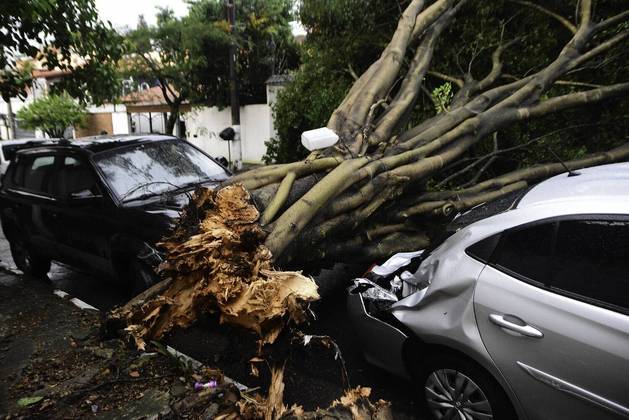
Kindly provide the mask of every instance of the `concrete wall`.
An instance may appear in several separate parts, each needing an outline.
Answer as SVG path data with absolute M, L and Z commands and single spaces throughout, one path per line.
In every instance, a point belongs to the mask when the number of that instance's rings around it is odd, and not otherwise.
M 112 118 L 113 134 L 130 134 L 129 118 L 127 112 L 115 112 L 111 114 Z
M 218 135 L 223 130 L 231 125 L 231 113 L 229 107 L 220 110 L 216 107 L 197 107 L 182 115 L 186 125 L 186 136 L 189 141 L 199 147 L 207 153 L 214 157 L 222 156 L 228 159 L 228 142 L 221 140 Z M 266 104 L 256 104 L 241 107 L 241 139 L 242 161 L 247 162 L 260 162 L 266 150 L 265 142 L 271 137 L 271 114 L 270 107 Z M 237 142 L 230 142 L 232 160 L 238 159 L 238 150 L 240 146 Z
M 248 105 L 243 107 L 241 113 L 242 160 L 245 162 L 261 162 L 263 156 L 266 152 L 266 147 L 265 143 L 272 136 L 271 127 L 272 120 L 270 107 L 265 104 L 257 104 L 253 105 Z

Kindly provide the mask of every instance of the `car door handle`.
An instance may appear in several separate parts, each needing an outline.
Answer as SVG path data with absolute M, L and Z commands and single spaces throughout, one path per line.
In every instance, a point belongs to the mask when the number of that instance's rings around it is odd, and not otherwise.
M 525 336 L 535 338 L 541 338 L 544 336 L 542 332 L 535 328 L 525 323 L 517 317 L 511 315 L 509 316 L 522 322 L 523 325 L 519 325 L 506 319 L 505 320 L 505 315 L 494 314 L 490 314 L 489 318 L 491 322 L 501 327 L 518 333 Z

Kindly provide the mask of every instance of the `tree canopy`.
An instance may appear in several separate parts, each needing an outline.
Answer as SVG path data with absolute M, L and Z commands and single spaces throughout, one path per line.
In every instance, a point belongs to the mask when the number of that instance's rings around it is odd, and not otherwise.
M 169 9 L 164 9 L 158 14 L 156 26 L 140 25 L 126 36 L 131 56 L 123 63 L 125 74 L 139 81 L 158 82 L 164 97 L 171 109 L 171 117 L 178 114 L 180 106 L 184 101 L 222 107 L 229 105 L 229 69 L 228 54 L 232 41 L 237 44 L 237 69 L 241 104 L 265 102 L 265 81 L 271 74 L 285 70 L 296 62 L 296 55 L 290 30 L 291 2 L 287 0 L 264 1 L 260 0 L 246 0 L 237 2 L 236 33 L 231 32 L 227 21 L 224 2 L 217 0 L 203 0 L 191 3 L 188 16 L 177 19 Z M 172 131 L 172 124 L 168 124 L 168 131 Z
M 123 308 L 124 323 L 137 339 L 145 341 L 165 333 L 163 326 L 188 326 L 195 318 L 180 315 L 221 310 L 221 320 L 241 325 L 252 320 L 261 320 L 270 298 L 281 295 L 271 276 L 258 262 L 263 259 L 282 269 L 320 269 L 329 263 L 344 262 L 371 264 L 398 252 L 424 249 L 430 245 L 434 228 L 458 213 L 500 197 L 514 204 L 530 185 L 571 169 L 629 160 L 625 104 L 629 88 L 626 66 L 617 60 L 626 57 L 629 13 L 621 2 L 574 0 L 570 12 L 562 2 L 533 3 L 529 1 L 487 2 L 467 0 L 410 0 L 397 10 L 397 23 L 386 44 L 364 68 L 335 67 L 337 71 L 348 71 L 354 80 L 327 119 L 326 127 L 339 135 L 337 144 L 309 153 L 305 159 L 292 163 L 264 166 L 233 176 L 216 189 L 199 188 L 166 247 L 166 259 L 178 273 L 165 273 L 163 280 Z M 543 147 L 517 162 L 491 160 L 495 156 L 515 156 L 511 152 L 528 153 L 534 145 L 569 128 L 575 137 L 592 123 L 601 132 L 600 118 L 607 118 L 612 126 L 603 137 L 580 138 L 587 151 L 575 153 L 569 141 L 562 143 L 565 162 L 542 154 Z M 214 289 L 236 302 L 238 309 L 214 306 Z M 280 328 L 266 335 L 258 324 L 251 328 L 260 334 L 260 347 L 277 339 Z M 278 305 L 283 314 L 295 313 L 295 299 Z M 206 220 L 226 221 L 237 233 L 213 225 Z M 599 113 L 590 120 L 585 119 L 588 113 Z M 228 274 L 220 279 L 214 275 L 219 272 Z
M 123 53 L 121 39 L 108 22 L 104 23 L 99 20 L 94 0 L 66 0 L 62 1 L 44 0 L 14 0 L 0 2 L 0 46 L 2 50 L 0 57 L 0 93 L 5 100 L 17 96 L 25 97 L 31 79 L 30 66 L 24 64 L 24 59 L 37 59 L 49 70 L 59 69 L 69 71 L 55 86 L 55 90 L 66 91 L 76 98 L 98 104 L 116 97 L 119 93 L 118 84 L 117 62 Z
M 34 129 L 40 129 L 51 138 L 62 138 L 67 128 L 83 124 L 87 115 L 85 107 L 72 98 L 67 94 L 50 94 L 36 100 L 18 111 L 17 117 L 25 128 Z
M 369 0 L 364 7 L 359 7 L 354 0 L 304 0 L 300 12 L 301 20 L 308 30 L 308 36 L 301 52 L 302 65 L 295 73 L 294 82 L 278 95 L 275 113 L 278 138 L 269 143 L 267 153 L 268 161 L 289 162 L 305 157 L 307 153 L 298 140 L 302 131 L 326 125 L 329 115 L 343 99 L 357 75 L 362 73 L 379 55 L 394 31 L 398 20 L 409 1 Z M 574 32 L 574 9 L 572 4 L 560 1 L 534 2 L 515 0 L 502 0 L 494 2 L 470 1 L 463 5 L 455 24 L 448 25 L 443 31 L 434 52 L 431 69 L 427 72 L 420 92 L 406 119 L 406 126 L 410 127 L 440 111 L 446 111 L 453 100 L 462 101 L 465 94 L 461 89 L 465 82 L 491 71 L 495 49 L 499 45 L 504 45 L 500 52 L 500 78 L 494 82 L 513 80 L 531 73 L 559 53 Z M 626 139 L 629 134 L 625 117 L 629 111 L 629 101 L 624 100 L 606 107 L 594 106 L 564 112 L 523 124 L 514 124 L 501 130 L 497 135 L 498 149 L 507 151 L 494 154 L 469 170 L 480 170 L 490 158 L 490 164 L 480 173 L 480 179 L 524 165 L 552 158 L 552 151 L 568 160 L 610 147 Z M 591 87 L 627 80 L 627 45 L 617 44 L 612 53 L 573 71 L 544 94 L 547 98 Z M 598 1 L 595 8 L 597 15 L 613 14 L 622 8 L 619 1 Z M 494 140 L 471 147 L 466 159 L 493 153 Z M 453 179 L 442 182 L 472 162 L 463 160 L 433 183 L 452 186 Z M 402 65 L 406 69 L 410 63 L 407 56 Z M 597 35 L 603 36 L 617 27 Z

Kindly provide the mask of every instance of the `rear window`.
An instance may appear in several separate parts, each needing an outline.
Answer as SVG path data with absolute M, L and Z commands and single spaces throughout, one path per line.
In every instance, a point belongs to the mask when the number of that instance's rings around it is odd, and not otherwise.
M 553 275 L 551 287 L 629 310 L 629 222 L 625 221 L 599 220 L 572 220 L 561 222 L 557 236 L 556 248 L 553 260 Z
M 471 224 L 483 219 L 493 216 L 511 209 L 515 207 L 522 196 L 526 194 L 532 187 L 525 189 L 514 191 L 506 195 L 491 201 L 479 205 L 455 218 L 448 226 L 448 231 L 455 232 Z
M 20 159 L 15 170 L 13 177 L 13 183 L 15 187 L 37 193 L 50 194 L 52 187 L 52 174 L 54 166 L 55 155 L 45 155 L 43 156 L 29 156 Z
M 494 263 L 500 268 L 518 276 L 540 284 L 548 284 L 550 272 L 550 264 L 552 252 L 552 246 L 556 223 L 550 222 L 505 232 L 495 252 Z

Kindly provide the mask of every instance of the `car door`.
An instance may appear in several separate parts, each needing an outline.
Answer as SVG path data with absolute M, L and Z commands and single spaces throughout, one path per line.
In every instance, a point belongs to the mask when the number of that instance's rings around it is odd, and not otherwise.
M 95 172 L 88 161 L 79 155 L 61 155 L 55 174 L 54 185 L 55 194 L 59 197 L 60 205 L 53 216 L 55 223 L 54 230 L 64 254 L 65 261 L 73 265 L 96 270 L 106 273 L 110 272 L 108 238 L 112 235 L 111 228 L 112 206 L 103 193 L 103 189 Z
M 548 221 L 505 232 L 491 260 L 479 277 L 474 299 L 476 318 L 483 342 L 492 358 L 533 419 L 603 419 L 629 415 L 629 317 L 625 314 L 629 306 L 629 223 L 588 218 L 579 220 Z
M 30 154 L 21 156 L 10 178 L 6 180 L 6 192 L 10 198 L 6 201 L 6 206 L 3 210 L 5 216 L 9 218 L 16 235 L 27 242 L 32 249 L 40 254 L 53 258 L 57 258 L 57 242 L 52 228 L 54 224 L 53 215 L 57 207 L 58 202 L 52 191 L 51 181 L 56 159 L 55 153 L 45 153 L 41 154 Z

